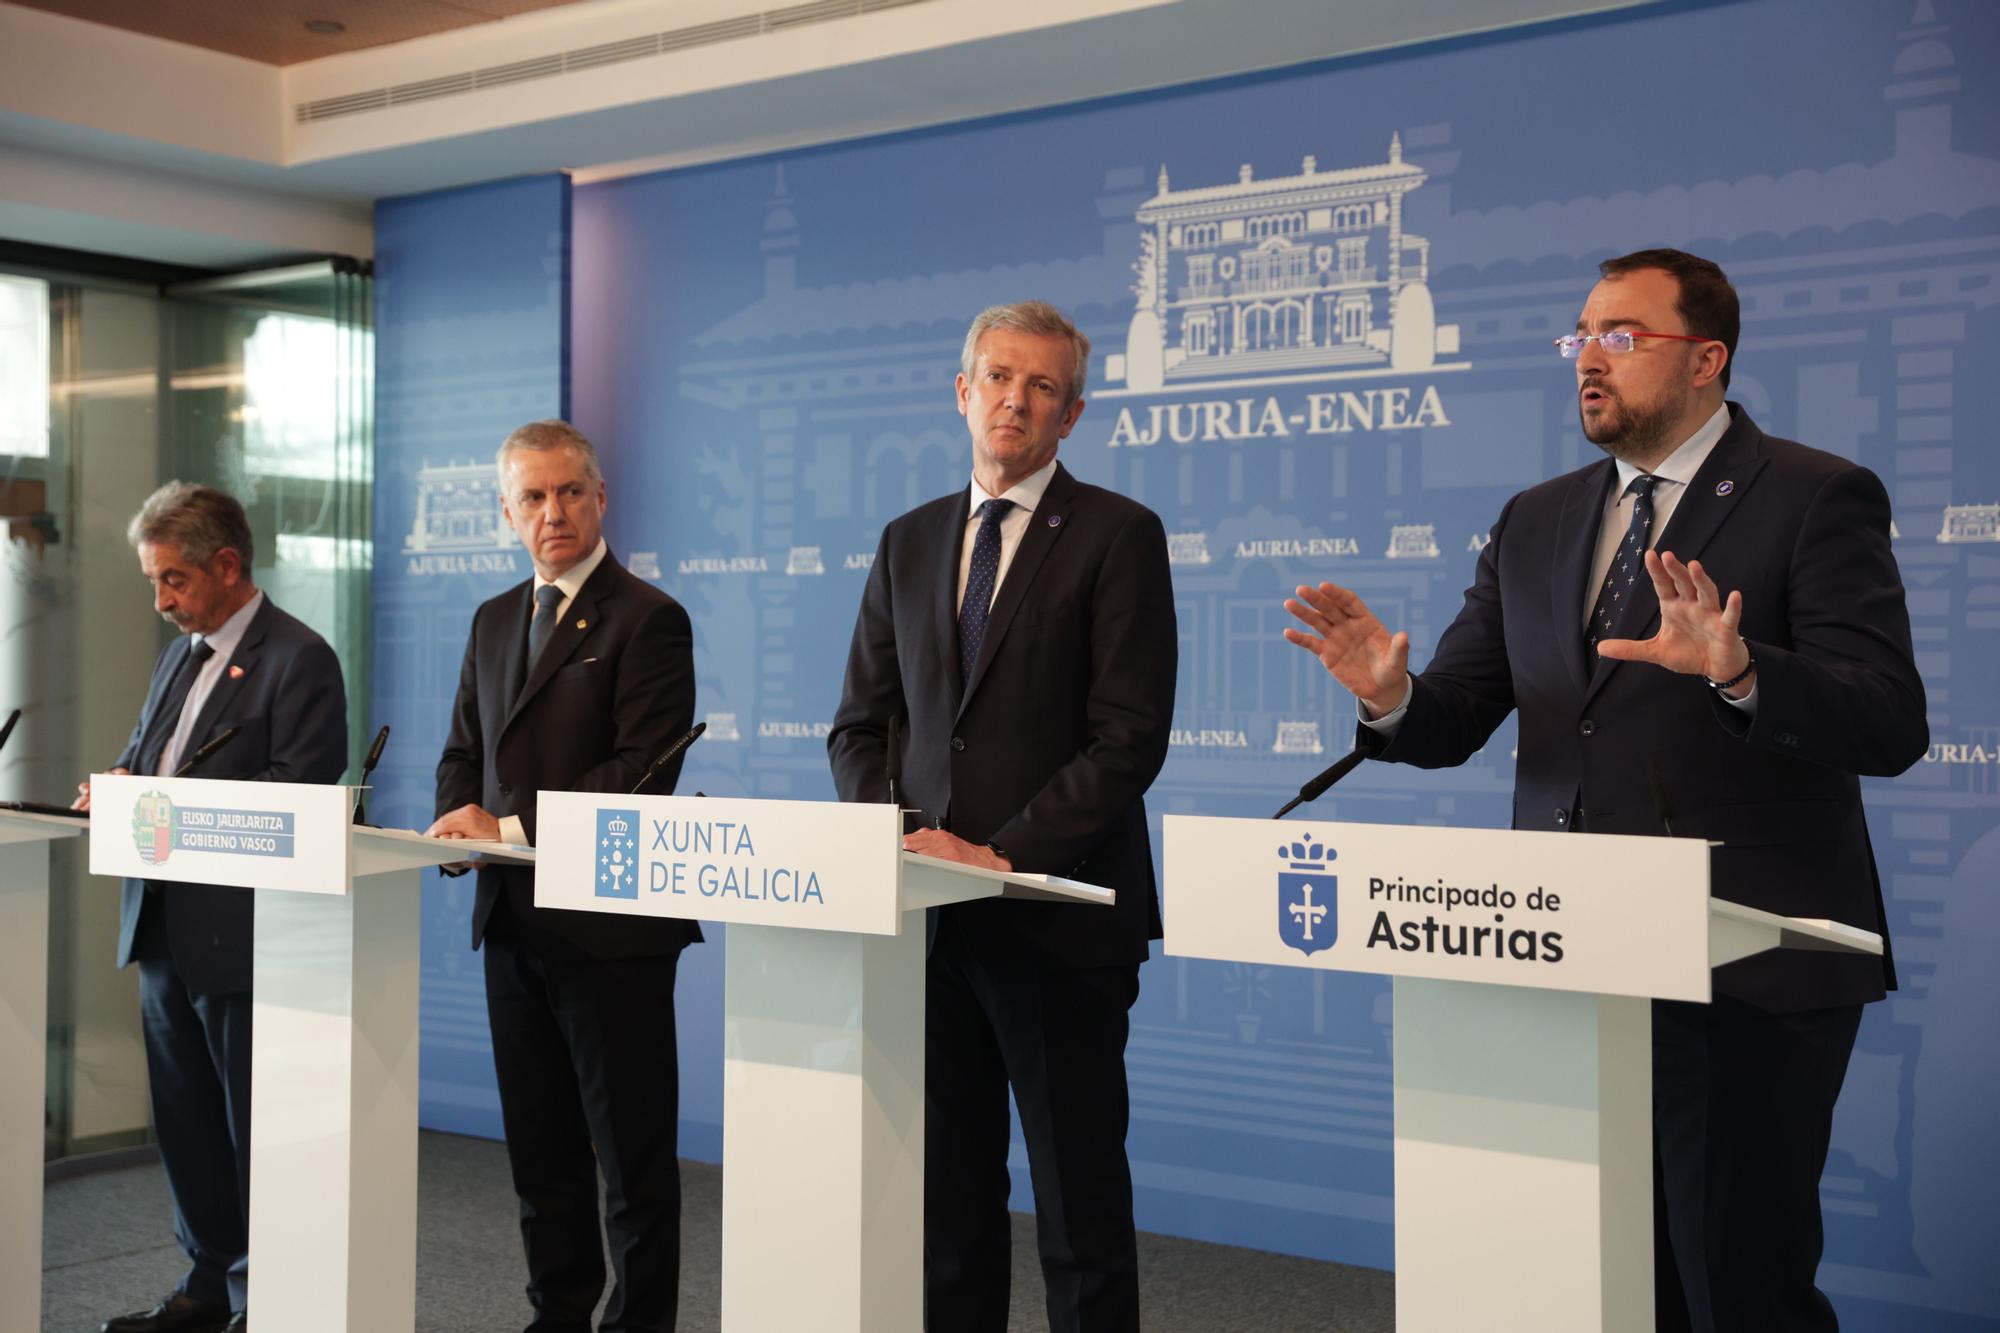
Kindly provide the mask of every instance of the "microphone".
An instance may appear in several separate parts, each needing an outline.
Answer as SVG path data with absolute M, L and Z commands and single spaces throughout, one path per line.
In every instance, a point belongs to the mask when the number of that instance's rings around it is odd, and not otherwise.
M 365 758 L 357 787 L 366 788 L 369 777 L 378 765 L 390 734 L 390 726 L 385 724 L 379 730 Z M 357 826 L 366 826 L 365 813 L 365 791 L 357 791 L 352 823 Z
M 0 747 L 4 747 L 22 714 L 22 710 L 17 707 L 8 716 L 4 725 L 0 725 Z
M 642 776 L 628 794 L 638 794 L 652 781 L 654 777 L 699 738 L 706 731 L 706 721 L 698 723 L 688 732 L 663 751 Z
M 1667 836 L 1676 836 L 1674 830 L 1675 810 L 1669 796 L 1657 754 L 1649 757 L 1649 781 L 1653 803 Z
M 901 773 L 901 716 L 892 716 L 887 723 L 887 750 L 885 766 L 887 782 L 888 804 L 900 806 L 898 791 Z M 4 743 L 4 733 L 0 733 L 0 743 Z
M 242 730 L 241 724 L 231 727 L 201 746 L 182 763 L 171 776 L 176 778 L 185 776 L 221 749 Z
M 1314 801 L 1333 785 L 1342 779 L 1362 762 L 1373 756 L 1367 751 L 1358 747 L 1300 787 L 1297 795 L 1274 814 L 1272 819 L 1280 819 L 1300 805 Z

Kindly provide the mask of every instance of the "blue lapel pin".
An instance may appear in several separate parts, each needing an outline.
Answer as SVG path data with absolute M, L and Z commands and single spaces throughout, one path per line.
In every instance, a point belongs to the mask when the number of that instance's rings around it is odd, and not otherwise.
M 1047 519 L 1047 525 L 1051 528 L 1055 528 L 1059 527 L 1062 521 L 1061 515 L 1057 514 L 1050 514 Z
M 1715 488 L 1715 494 L 1719 497 L 1727 496 L 1733 492 L 1734 488 L 1734 484 L 1733 480 L 1726 480 L 1718 482 Z

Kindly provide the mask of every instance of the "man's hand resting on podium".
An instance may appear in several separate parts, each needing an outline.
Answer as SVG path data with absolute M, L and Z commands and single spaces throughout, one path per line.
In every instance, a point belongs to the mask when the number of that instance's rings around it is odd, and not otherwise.
M 438 818 L 425 832 L 425 836 L 448 839 L 468 839 L 490 841 L 500 841 L 501 831 L 498 819 L 475 803 L 464 805 Z M 440 866 L 441 871 L 453 875 L 462 874 L 474 865 L 474 861 L 463 861 Z
M 988 846 L 968 842 L 947 831 L 939 829 L 921 829 L 903 836 L 903 850 L 1004 873 L 1012 869 L 1011 863 Z
M 71 809 L 82 811 L 88 811 L 91 807 L 91 785 L 88 779 L 78 784 L 78 795 L 72 803 Z M 123 767 L 115 767 L 106 771 L 110 774 L 123 775 L 129 774 L 130 770 Z
M 1409 638 L 1406 632 L 1390 633 L 1356 593 L 1325 581 L 1315 587 L 1299 585 L 1296 597 L 1284 601 L 1285 609 L 1308 628 L 1285 628 L 1285 639 L 1315 655 L 1328 672 L 1368 709 L 1370 717 L 1379 718 L 1397 709 L 1408 691 Z

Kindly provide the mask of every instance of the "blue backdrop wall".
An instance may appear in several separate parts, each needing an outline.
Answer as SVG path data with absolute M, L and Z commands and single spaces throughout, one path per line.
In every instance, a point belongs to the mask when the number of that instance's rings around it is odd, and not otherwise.
M 571 232 L 559 182 L 519 182 L 520 208 L 471 190 L 383 208 L 377 695 L 399 726 L 383 811 L 419 824 L 471 605 L 524 576 L 474 472 L 511 424 L 558 409 L 567 367 L 577 420 L 608 456 L 613 549 L 691 610 L 706 736 L 691 754 L 683 790 L 831 798 L 824 746 L 854 612 L 882 524 L 914 504 L 965 484 L 970 452 L 950 391 L 965 322 L 984 304 L 1038 295 L 1065 306 L 1098 343 L 1087 411 L 1061 454 L 1072 471 L 1153 506 L 1171 534 L 1182 648 L 1175 740 L 1151 810 L 1259 816 L 1346 746 L 1352 714 L 1280 634 L 1284 591 L 1306 578 L 1338 577 L 1411 632 L 1420 663 L 1455 610 L 1487 528 L 1509 493 L 1595 456 L 1576 424 L 1571 375 L 1548 341 L 1572 323 L 1600 258 L 1647 244 L 1677 244 L 1719 259 L 1744 294 L 1745 329 L 1732 393 L 1768 430 L 1862 460 L 1888 482 L 1936 744 L 1916 770 L 1868 789 L 1904 990 L 1869 1012 L 1842 1101 L 1823 1193 L 1829 1232 L 1824 1282 L 1856 1329 L 2000 1328 L 1994 1245 L 2000 1060 L 1985 1032 L 2000 1003 L 2000 680 L 2000 458 L 1979 442 L 2000 408 L 1991 352 L 2000 282 L 2000 10 L 1962 0 L 1749 0 L 1655 11 L 578 189 Z M 1387 1267 L 1392 1257 L 1387 986 L 1302 972 L 1157 959 L 1145 969 L 1130 1054 L 1141 1225 L 1175 1233 Z M 426 900 L 424 1093 L 427 1122 L 497 1133 L 464 890 L 449 884 Z M 1504 825 L 1512 782 L 1511 726 L 1459 771 L 1364 768 L 1315 810 L 1341 820 Z M 721 948 L 691 950 L 680 975 L 685 1149 L 719 1151 Z M 563 283 L 573 254 L 573 353 L 562 352 Z
M 550 175 L 385 202 L 377 208 L 377 452 L 374 499 L 373 678 L 377 723 L 392 726 L 392 740 L 373 779 L 372 817 L 385 825 L 424 828 L 432 818 L 434 781 L 473 611 L 482 599 L 529 576 L 533 568 L 500 518 L 493 463 L 498 444 L 518 423 L 568 413 L 571 189 L 566 176 Z M 421 1116 L 429 1127 L 497 1137 L 501 1134 L 479 957 L 470 951 L 471 878 L 425 877 L 420 1036 Z

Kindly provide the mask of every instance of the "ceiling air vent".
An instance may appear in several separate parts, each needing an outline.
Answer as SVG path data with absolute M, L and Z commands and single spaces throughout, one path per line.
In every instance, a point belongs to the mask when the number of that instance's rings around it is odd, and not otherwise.
M 829 21 L 918 4 L 926 0 L 815 0 L 763 12 L 408 83 L 299 103 L 294 108 L 297 123 L 312 123 L 396 106 L 454 96 L 719 43 L 747 39 Z

